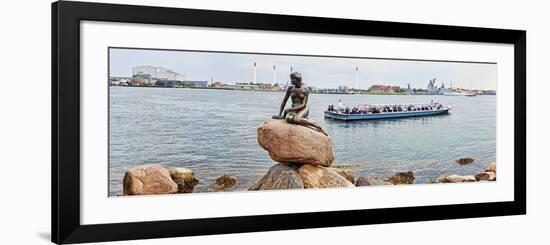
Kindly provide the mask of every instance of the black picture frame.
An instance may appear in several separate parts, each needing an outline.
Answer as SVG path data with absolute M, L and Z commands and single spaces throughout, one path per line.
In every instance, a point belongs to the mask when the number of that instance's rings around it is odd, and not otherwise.
M 233 12 L 94 3 L 62 1 L 52 3 L 52 138 L 52 165 L 51 230 L 53 243 L 76 243 L 202 235 L 326 227 L 465 218 L 526 214 L 526 30 L 514 30 L 359 20 Z M 80 22 L 85 20 L 98 21 L 223 28 L 368 36 L 444 40 L 471 42 L 514 44 L 514 97 L 515 101 L 514 120 L 514 201 L 375 209 L 232 217 L 87 225 L 80 225 L 80 33 Z

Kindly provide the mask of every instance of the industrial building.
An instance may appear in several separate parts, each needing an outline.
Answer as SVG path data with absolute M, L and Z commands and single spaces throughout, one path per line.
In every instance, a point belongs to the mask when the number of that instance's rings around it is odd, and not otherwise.
M 160 80 L 181 81 L 185 81 L 186 79 L 185 75 L 180 74 L 169 69 L 161 67 L 150 66 L 148 65 L 143 65 L 145 66 L 141 66 L 133 67 L 132 72 L 133 77 L 138 76 L 149 76 L 151 80 Z

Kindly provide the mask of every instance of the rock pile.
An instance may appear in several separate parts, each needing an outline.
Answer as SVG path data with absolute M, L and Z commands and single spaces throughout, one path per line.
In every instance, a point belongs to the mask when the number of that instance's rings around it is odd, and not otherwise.
M 465 182 L 488 181 L 496 181 L 496 162 L 494 162 L 489 164 L 486 168 L 484 172 L 482 172 L 478 173 L 473 176 L 465 176 L 455 175 L 444 176 L 438 177 L 430 180 L 429 179 L 427 183 L 458 183 Z
M 288 123 L 284 120 L 276 120 L 270 119 L 260 124 L 257 129 L 258 142 L 261 147 L 266 150 L 271 158 L 278 163 L 271 167 L 266 174 L 257 180 L 248 190 L 298 189 L 319 188 L 347 187 L 353 187 L 353 175 L 350 170 L 343 169 L 329 168 L 334 160 L 334 156 L 331 139 L 326 135 L 315 130 L 302 126 Z
M 307 127 L 289 123 L 284 120 L 276 120 L 270 119 L 258 125 L 257 130 L 258 143 L 276 163 L 247 190 L 301 189 L 391 185 L 413 184 L 415 180 L 414 172 L 398 172 L 386 178 L 370 175 L 361 176 L 356 179 L 351 169 L 343 166 L 331 167 L 334 157 L 332 141 L 330 137 L 318 131 Z M 145 195 L 183 193 L 191 193 L 199 182 L 195 177 L 192 170 L 184 168 L 175 168 L 170 171 L 159 164 L 148 164 L 132 167 L 126 171 L 123 180 L 123 195 Z M 470 176 L 453 175 L 441 176 L 430 180 L 426 183 L 453 183 L 487 181 L 496 181 L 496 163 L 493 162 L 486 167 L 484 171 Z M 220 191 L 235 190 L 241 188 L 234 177 L 224 175 L 216 178 L 212 191 Z M 462 165 L 472 163 L 474 159 L 466 157 L 455 160 Z
M 159 164 L 146 164 L 133 167 L 127 170 L 125 173 L 123 181 L 123 195 L 152 195 L 161 194 L 184 193 L 191 193 L 195 187 L 199 182 L 194 176 L 193 171 L 183 168 L 176 168 L 169 171 L 164 167 Z

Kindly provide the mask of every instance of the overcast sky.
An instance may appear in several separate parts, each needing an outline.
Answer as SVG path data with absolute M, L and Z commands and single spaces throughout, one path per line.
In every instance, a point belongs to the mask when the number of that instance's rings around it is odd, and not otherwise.
M 355 87 L 355 67 L 359 67 L 359 88 L 367 88 L 374 84 L 397 85 L 405 87 L 408 82 L 414 88 L 426 88 L 430 79 L 437 78 L 437 86 L 443 81 L 448 88 L 452 82 L 453 87 L 469 88 L 471 83 L 471 89 L 497 89 L 497 64 L 420 61 L 373 59 L 357 58 L 316 57 L 249 54 L 154 50 L 129 49 L 111 48 L 110 53 L 110 76 L 131 76 L 133 66 L 148 65 L 164 67 L 185 75 L 187 80 L 212 80 L 226 83 L 243 82 L 249 82 L 253 80 L 253 63 L 257 62 L 257 82 L 273 83 L 273 66 L 276 65 L 276 82 L 284 84 L 289 80 L 290 66 L 296 71 L 300 71 L 306 85 L 321 88 L 336 88 L 340 86 Z

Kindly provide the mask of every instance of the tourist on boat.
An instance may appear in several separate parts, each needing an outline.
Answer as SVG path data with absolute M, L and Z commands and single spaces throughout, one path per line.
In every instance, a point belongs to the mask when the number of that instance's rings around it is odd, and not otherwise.
M 433 111 L 443 109 L 446 107 L 441 104 L 436 102 L 432 104 L 399 104 L 377 105 L 360 105 L 352 107 L 347 107 L 345 106 L 341 109 L 336 110 L 333 105 L 329 105 L 327 111 L 335 111 L 338 113 L 356 115 L 360 114 L 360 115 L 380 113 L 389 113 L 410 112 L 414 112 Z
M 343 104 L 343 103 L 341 99 L 339 99 L 338 108 L 338 110 L 343 110 L 348 108 Z
M 420 112 L 425 111 L 431 111 L 443 109 L 445 107 L 437 102 L 433 104 L 396 104 L 373 106 L 360 106 L 362 105 L 351 107 L 345 107 L 341 110 L 335 110 L 334 106 L 330 105 L 328 109 L 330 111 L 335 111 L 346 114 L 354 114 L 352 115 L 360 114 L 365 115 L 363 114 L 386 113 L 411 112 L 414 111 Z

